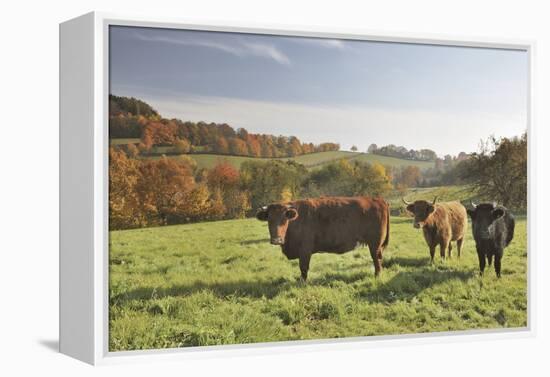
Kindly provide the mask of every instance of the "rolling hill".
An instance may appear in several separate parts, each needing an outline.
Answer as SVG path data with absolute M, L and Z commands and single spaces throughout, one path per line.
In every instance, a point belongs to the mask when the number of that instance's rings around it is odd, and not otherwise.
M 434 162 L 415 161 L 364 153 L 341 151 L 329 151 L 323 152 L 312 153 L 289 158 L 279 158 L 279 160 L 293 160 L 306 166 L 307 168 L 312 169 L 319 167 L 327 163 L 341 159 L 358 160 L 373 163 L 377 162 L 385 166 L 417 166 L 421 169 L 426 169 L 434 166 Z M 255 160 L 268 160 L 268 158 L 260 158 L 241 156 L 220 155 L 212 154 L 189 154 L 188 156 L 194 159 L 197 163 L 197 168 L 211 168 L 216 165 L 219 161 L 227 161 L 238 169 L 244 161 Z M 155 156 L 148 156 L 142 158 L 151 159 L 157 159 L 162 156 L 159 155 Z M 166 155 L 170 158 L 180 158 L 179 155 Z

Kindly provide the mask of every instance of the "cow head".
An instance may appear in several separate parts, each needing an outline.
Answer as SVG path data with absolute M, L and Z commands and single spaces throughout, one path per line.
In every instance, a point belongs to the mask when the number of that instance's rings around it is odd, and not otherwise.
M 299 215 L 296 207 L 286 204 L 272 204 L 270 205 L 259 209 L 256 215 L 257 219 L 261 221 L 267 221 L 270 234 L 270 242 L 274 245 L 283 245 L 285 241 L 285 238 L 289 223 L 297 219 Z
M 435 197 L 432 203 L 424 200 L 418 200 L 412 203 L 406 201 L 402 199 L 406 207 L 407 211 L 411 213 L 414 217 L 414 221 L 413 223 L 414 227 L 418 229 L 423 227 L 430 216 L 434 213 L 435 209 L 435 204 L 437 200 L 437 197 Z
M 471 203 L 472 208 L 467 209 L 468 214 L 471 218 L 474 237 L 484 240 L 490 239 L 493 232 L 493 225 L 494 221 L 502 217 L 505 213 L 504 209 L 500 207 L 497 207 L 496 203 L 482 203 L 477 205 L 472 202 Z

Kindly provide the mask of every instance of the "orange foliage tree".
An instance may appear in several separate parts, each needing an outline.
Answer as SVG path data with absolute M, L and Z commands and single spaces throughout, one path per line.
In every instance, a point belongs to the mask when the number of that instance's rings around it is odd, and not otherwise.
M 126 154 L 121 149 L 109 148 L 109 225 L 111 229 L 124 229 L 137 227 L 143 225 L 140 221 L 140 217 L 138 213 L 138 200 L 135 189 L 139 176 L 139 166 L 137 160 L 127 158 Z
M 181 209 L 178 205 L 178 201 L 179 197 L 185 197 L 189 196 L 194 187 L 195 183 L 192 170 L 190 166 L 184 162 L 180 162 L 164 157 L 158 160 L 145 161 L 140 164 L 140 174 L 136 186 L 137 197 L 139 198 L 140 212 L 147 224 L 160 225 L 168 223 L 175 217 L 181 217 Z
M 250 210 L 250 202 L 248 193 L 245 191 L 240 189 L 240 176 L 239 171 L 235 169 L 232 165 L 225 161 L 219 163 L 208 172 L 207 178 L 208 186 L 213 193 L 218 193 L 222 200 L 226 218 L 243 218 L 248 210 Z

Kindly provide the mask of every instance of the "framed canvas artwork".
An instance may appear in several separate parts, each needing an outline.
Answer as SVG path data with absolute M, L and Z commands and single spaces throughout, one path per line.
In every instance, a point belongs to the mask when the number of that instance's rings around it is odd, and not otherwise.
M 532 182 L 531 140 L 532 42 L 471 40 L 391 34 L 368 35 L 358 31 L 266 28 L 135 18 L 93 13 L 60 24 L 60 228 L 60 351 L 92 364 L 139 358 L 183 357 L 199 350 L 205 354 L 265 352 L 269 350 L 334 347 L 352 343 L 362 346 L 470 336 L 500 337 L 531 333 L 530 269 L 534 248 L 530 241 Z

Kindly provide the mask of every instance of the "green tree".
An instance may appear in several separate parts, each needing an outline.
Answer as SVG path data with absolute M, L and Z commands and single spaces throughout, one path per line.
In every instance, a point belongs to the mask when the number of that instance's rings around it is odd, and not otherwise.
M 499 139 L 493 136 L 481 144 L 479 152 L 472 154 L 468 160 L 463 161 L 459 164 L 460 174 L 463 179 L 472 184 L 482 198 L 489 201 L 495 201 L 507 207 L 521 209 L 525 209 L 527 205 L 527 134 L 525 133 L 519 137 Z
M 283 192 L 285 192 L 285 196 L 295 198 L 300 196 L 303 183 L 307 174 L 307 170 L 304 166 L 293 161 L 284 161 L 275 160 L 271 161 L 246 161 L 241 166 L 240 173 L 243 189 L 250 193 L 250 199 L 253 209 L 270 203 L 281 201 Z

